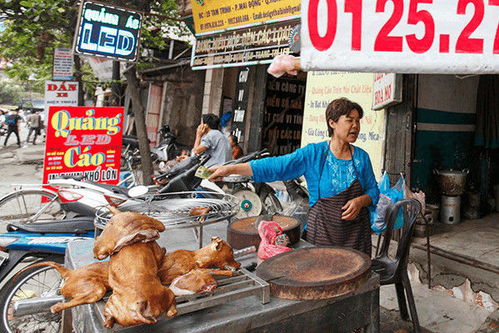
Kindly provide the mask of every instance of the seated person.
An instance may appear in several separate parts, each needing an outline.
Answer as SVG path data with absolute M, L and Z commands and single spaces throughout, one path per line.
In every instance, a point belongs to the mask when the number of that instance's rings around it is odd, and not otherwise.
M 234 135 L 229 135 L 228 137 L 230 145 L 232 149 L 232 157 L 233 159 L 237 159 L 243 156 L 244 155 L 243 152 L 242 148 L 238 145 L 238 140 L 236 136 Z

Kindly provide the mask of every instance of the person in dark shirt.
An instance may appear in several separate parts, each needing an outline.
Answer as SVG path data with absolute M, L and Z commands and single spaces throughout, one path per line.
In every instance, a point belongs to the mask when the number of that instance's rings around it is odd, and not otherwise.
M 21 145 L 19 133 L 19 122 L 22 118 L 18 115 L 18 111 L 13 111 L 7 115 L 5 119 L 5 123 L 7 126 L 7 134 L 4 142 L 4 146 L 7 146 L 7 142 L 11 134 L 13 133 L 16 135 L 17 139 L 17 143 L 20 148 L 22 146 Z
M 230 145 L 232 149 L 232 157 L 233 159 L 237 159 L 243 156 L 244 155 L 243 152 L 242 148 L 239 146 L 237 137 L 234 135 L 229 135 L 228 137 Z

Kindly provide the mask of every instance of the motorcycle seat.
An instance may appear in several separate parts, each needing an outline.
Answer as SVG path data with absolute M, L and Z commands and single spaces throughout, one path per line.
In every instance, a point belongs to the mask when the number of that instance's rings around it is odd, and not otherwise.
M 113 192 L 113 193 L 120 194 L 127 196 L 129 196 L 128 193 L 128 188 L 116 185 L 101 183 L 99 183 L 91 181 L 86 181 L 86 182 L 103 188 L 109 190 Z
M 94 225 L 93 218 L 89 217 L 78 217 L 72 219 L 62 220 L 51 222 L 31 223 L 27 224 L 19 223 L 11 223 L 7 225 L 7 231 L 21 231 L 37 233 L 67 233 L 82 234 L 86 233 L 95 229 Z

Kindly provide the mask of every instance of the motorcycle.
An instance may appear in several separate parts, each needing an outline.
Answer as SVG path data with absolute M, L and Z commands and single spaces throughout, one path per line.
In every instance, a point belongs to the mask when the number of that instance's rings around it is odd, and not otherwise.
M 151 148 L 151 155 L 154 163 L 159 163 L 159 169 L 165 172 L 165 164 L 179 155 L 182 150 L 190 150 L 188 146 L 177 142 L 177 138 L 172 133 L 168 125 L 163 125 L 159 131 L 160 142 L 157 146 Z M 124 157 L 126 153 L 131 151 L 133 154 L 137 154 L 139 149 L 138 141 L 137 137 L 124 135 L 122 143 L 123 148 L 122 151 L 122 157 Z
M 142 186 L 136 186 L 129 189 L 121 186 L 107 184 L 88 181 L 83 181 L 81 176 L 73 177 L 68 177 L 49 180 L 49 185 L 53 187 L 61 206 L 67 217 L 84 216 L 88 216 L 93 217 L 99 207 L 109 205 L 121 209 L 131 206 L 140 205 L 145 199 L 161 200 L 161 194 L 188 191 L 193 191 L 197 189 L 220 192 L 225 193 L 220 189 L 218 189 L 211 183 L 195 176 L 196 169 L 207 162 L 210 156 L 206 154 L 195 155 L 180 162 L 167 172 L 153 178 L 156 185 L 148 187 Z
M 151 149 L 151 151 L 157 158 L 160 163 L 160 170 L 164 169 L 164 163 L 175 158 L 180 154 L 182 150 L 190 150 L 188 146 L 181 144 L 176 141 L 177 137 L 172 134 L 168 125 L 163 125 L 159 131 L 160 136 L 162 139 L 159 144 Z
M 283 209 L 282 204 L 276 196 L 275 190 L 269 185 L 265 183 L 257 183 L 252 181 L 250 177 L 238 175 L 232 175 L 225 177 L 222 181 L 227 189 L 227 193 L 235 196 L 240 202 L 240 210 L 236 217 L 237 218 L 242 218 L 264 214 L 275 215 L 273 214 L 281 213 Z M 246 163 L 252 160 L 269 155 L 267 148 L 262 150 L 254 152 L 244 156 L 238 159 L 226 162 L 224 165 Z
M 63 264 L 66 246 L 69 241 L 80 239 L 94 239 L 94 229 L 93 218 L 84 217 L 75 219 L 52 222 L 27 224 L 19 223 L 12 223 L 7 226 L 7 233 L 0 233 L 0 250 L 6 253 L 7 257 L 2 257 L 0 265 L 0 281 L 3 285 L 0 291 L 0 332 L 59 332 L 61 323 L 61 314 L 51 314 L 49 307 L 62 299 L 58 293 L 61 282 L 61 276 L 55 270 L 49 267 L 36 267 L 30 268 L 10 279 L 10 274 L 17 267 L 27 262 L 35 262 L 53 261 Z

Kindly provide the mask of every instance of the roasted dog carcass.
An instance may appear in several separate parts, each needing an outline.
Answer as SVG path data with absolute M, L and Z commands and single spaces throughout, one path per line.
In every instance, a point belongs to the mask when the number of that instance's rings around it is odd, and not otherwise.
M 116 321 L 119 325 L 128 326 L 146 323 L 151 325 L 157 322 L 156 318 L 165 313 L 169 318 L 176 315 L 175 295 L 168 287 L 162 285 L 158 275 L 158 268 L 165 251 L 155 241 L 146 243 L 136 243 L 122 247 L 120 251 L 111 256 L 109 270 L 109 282 L 113 292 L 104 308 L 105 321 L 104 326 L 111 329 Z
M 169 288 L 162 285 L 158 275 L 158 270 L 165 254 L 165 249 L 160 247 L 155 241 L 159 236 L 159 232 L 164 231 L 165 227 L 160 221 L 138 213 L 128 212 L 117 212 L 111 219 L 95 242 L 94 249 L 94 255 L 98 258 L 104 258 L 111 254 L 109 262 L 109 284 L 113 291 L 104 308 L 105 321 L 104 326 L 110 328 L 116 322 L 124 326 L 136 325 L 145 323 L 152 324 L 156 322 L 156 318 L 165 313 L 170 317 L 176 315 L 175 297 Z
M 232 247 L 229 244 L 218 237 L 213 237 L 211 243 L 198 250 L 194 251 L 179 249 L 166 254 L 164 258 L 158 273 L 162 283 L 166 285 L 171 283 L 175 278 L 185 274 L 194 269 L 199 268 L 203 268 L 216 267 L 222 269 L 235 269 L 240 268 L 240 263 L 234 260 Z
M 102 299 L 105 294 L 110 288 L 108 277 L 109 262 L 98 262 L 86 265 L 76 270 L 71 270 L 66 268 L 60 264 L 55 262 L 43 262 L 28 266 L 16 274 L 18 275 L 27 269 L 36 267 L 49 266 L 57 270 L 65 281 L 59 292 L 70 301 L 57 303 L 51 307 L 51 312 L 54 313 L 79 305 L 84 304 L 94 303 Z
M 97 259 L 101 260 L 118 251 L 124 246 L 138 242 L 147 242 L 155 240 L 159 238 L 159 233 L 165 230 L 164 224 L 157 220 L 148 216 L 133 212 L 117 212 L 109 221 L 101 235 L 96 239 L 94 246 L 94 255 Z
M 177 296 L 190 295 L 198 293 L 207 292 L 211 292 L 217 287 L 217 283 L 213 276 L 233 276 L 233 271 L 229 270 L 207 269 L 194 269 L 185 274 L 175 278 L 171 283 L 169 287 L 172 292 Z

